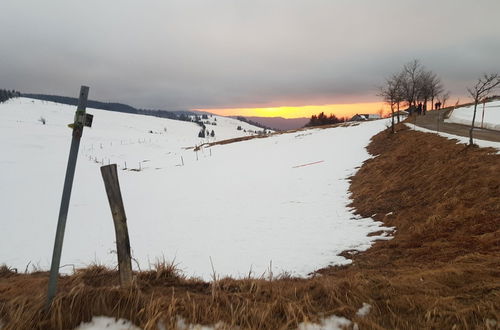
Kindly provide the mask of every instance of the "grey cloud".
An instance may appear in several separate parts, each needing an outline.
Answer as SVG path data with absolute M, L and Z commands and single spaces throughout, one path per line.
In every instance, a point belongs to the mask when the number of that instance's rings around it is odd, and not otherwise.
M 15 88 L 22 91 L 74 95 L 80 84 L 90 84 L 92 99 L 126 102 L 139 107 L 178 109 L 212 107 L 230 107 L 372 101 L 377 100 L 375 87 L 409 60 L 419 58 L 424 65 L 438 73 L 454 94 L 460 95 L 483 72 L 500 71 L 498 56 L 500 52 L 500 24 L 496 16 L 500 9 L 499 1 L 426 1 L 269 0 L 197 0 L 153 1 L 113 0 L 67 1 L 5 0 L 0 11 L 0 28 L 3 32 L 0 61 L 0 87 Z

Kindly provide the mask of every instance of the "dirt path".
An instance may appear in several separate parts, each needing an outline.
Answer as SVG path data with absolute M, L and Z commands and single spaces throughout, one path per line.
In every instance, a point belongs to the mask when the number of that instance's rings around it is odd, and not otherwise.
M 438 110 L 428 111 L 426 115 L 417 116 L 408 120 L 414 123 L 418 126 L 432 130 L 437 131 L 443 132 L 455 135 L 469 137 L 469 129 L 470 127 L 463 125 L 451 123 L 446 123 L 442 120 L 450 109 L 445 109 L 443 110 Z M 500 142 L 500 131 L 496 131 L 478 128 L 474 128 L 474 138 L 496 142 Z

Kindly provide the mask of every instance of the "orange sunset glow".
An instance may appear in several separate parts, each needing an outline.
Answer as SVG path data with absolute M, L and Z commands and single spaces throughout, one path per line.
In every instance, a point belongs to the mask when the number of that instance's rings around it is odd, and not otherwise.
M 385 115 L 387 112 L 387 105 L 381 102 L 370 102 L 368 103 L 336 104 L 315 105 L 295 106 L 265 107 L 259 108 L 227 108 L 205 109 L 194 109 L 200 111 L 204 111 L 223 116 L 240 116 L 273 117 L 294 118 L 307 117 L 323 112 L 328 115 L 333 114 L 339 117 L 350 117 L 356 114 L 367 113 L 379 113 L 382 108 Z

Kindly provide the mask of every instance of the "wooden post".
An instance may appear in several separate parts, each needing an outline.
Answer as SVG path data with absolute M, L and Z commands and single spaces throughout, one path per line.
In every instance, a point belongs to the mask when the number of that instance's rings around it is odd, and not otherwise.
M 130 245 L 125 212 L 118 179 L 116 164 L 106 165 L 101 167 L 101 172 L 104 182 L 106 191 L 112 214 L 115 229 L 118 261 L 120 278 L 121 287 L 130 285 L 132 281 L 132 273 L 131 260 Z

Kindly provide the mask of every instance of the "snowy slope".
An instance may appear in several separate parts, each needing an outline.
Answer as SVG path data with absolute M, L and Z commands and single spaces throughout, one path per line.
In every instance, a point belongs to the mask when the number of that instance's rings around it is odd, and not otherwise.
M 484 104 L 478 104 L 476 112 L 475 125 L 477 127 L 489 129 L 494 130 L 500 130 L 500 101 L 494 101 L 492 102 L 488 102 Z M 453 110 L 449 118 L 444 121 L 448 122 L 466 125 L 471 125 L 472 121 L 473 113 L 474 109 L 474 105 L 458 108 Z
M 70 272 L 73 265 L 79 267 L 95 262 L 111 265 L 116 263 L 113 225 L 99 169 L 101 163 L 116 162 L 122 170 L 124 166 L 142 171 L 120 170 L 119 175 L 128 221 L 132 251 L 143 270 L 158 258 L 174 259 L 187 274 L 209 279 L 212 272 L 210 257 L 219 275 L 246 276 L 251 269 L 256 277 L 269 270 L 271 263 L 274 274 L 286 271 L 296 275 L 306 275 L 313 270 L 332 264 L 343 264 L 349 261 L 336 255 L 346 249 L 367 249 L 375 239 L 387 239 L 385 235 L 367 237 L 369 233 L 381 230 L 381 224 L 369 219 L 357 219 L 346 206 L 348 202 L 346 178 L 369 156 L 365 150 L 371 136 L 385 128 L 385 121 L 367 122 L 355 127 L 311 130 L 207 148 L 196 153 L 184 148 L 206 141 L 197 137 L 199 126 L 189 123 L 151 117 L 94 110 L 89 110 L 94 116 L 94 125 L 83 134 L 67 225 L 62 259 L 63 271 Z M 0 105 L 0 207 L 2 211 L 0 250 L 0 262 L 23 270 L 29 262 L 44 269 L 49 267 L 71 135 L 66 124 L 72 121 L 75 107 L 25 99 L 16 99 Z M 245 132 L 235 130 L 234 125 L 249 129 L 248 124 L 217 116 L 216 138 L 233 137 Z M 37 121 L 41 115 L 47 119 L 46 126 Z

